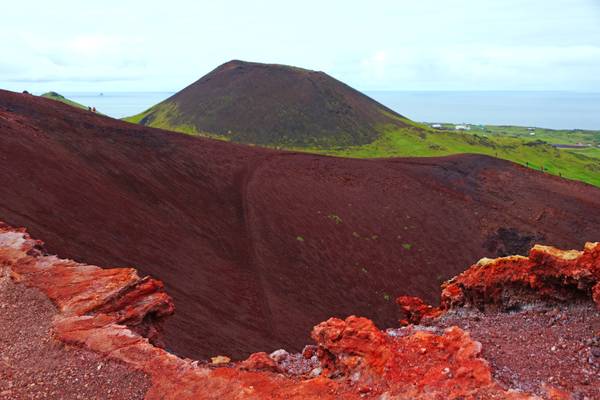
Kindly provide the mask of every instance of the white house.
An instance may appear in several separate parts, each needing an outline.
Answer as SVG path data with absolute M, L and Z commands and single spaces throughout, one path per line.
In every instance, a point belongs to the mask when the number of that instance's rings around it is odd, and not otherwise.
M 468 131 L 472 130 L 470 129 L 472 128 L 468 125 L 464 125 L 465 124 L 461 125 L 457 125 L 455 126 L 455 130 Z

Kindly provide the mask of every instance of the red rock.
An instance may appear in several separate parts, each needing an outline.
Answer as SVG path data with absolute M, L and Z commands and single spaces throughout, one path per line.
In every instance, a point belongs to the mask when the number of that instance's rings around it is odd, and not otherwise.
M 315 327 L 312 336 L 321 348 L 320 357 L 328 376 L 346 380 L 359 393 L 386 394 L 395 398 L 410 399 L 433 398 L 427 396 L 434 394 L 440 398 L 470 398 L 469 393 L 477 393 L 478 398 L 531 398 L 527 395 L 505 392 L 492 380 L 489 365 L 480 356 L 481 345 L 477 342 L 472 341 L 467 333 L 457 328 L 451 328 L 440 334 L 418 331 L 411 335 L 399 338 L 390 337 L 377 329 L 371 321 L 363 318 L 349 317 L 344 321 L 337 319 L 331 319 Z
M 567 392 L 551 386 L 546 386 L 545 389 L 548 400 L 572 400 L 573 398 L 570 393 Z
M 594 301 L 598 306 L 600 309 L 600 282 L 593 287 L 592 292 L 592 297 Z
M 278 372 L 279 370 L 277 364 L 266 352 L 262 352 L 252 354 L 248 359 L 243 361 L 239 364 L 239 368 L 243 370 L 264 371 Z
M 482 309 L 488 307 L 499 307 L 505 309 L 525 304 L 535 300 L 567 301 L 582 297 L 592 298 L 600 307 L 600 298 L 598 285 L 600 281 L 600 243 L 587 243 L 583 251 L 563 251 L 552 247 L 536 245 L 530 252 L 529 257 L 515 256 L 501 258 L 493 260 L 483 259 L 444 285 L 442 293 L 442 309 L 449 309 L 464 306 L 472 306 Z
M 368 319 L 351 316 L 344 321 L 336 318 L 332 318 L 316 326 L 313 330 L 311 336 L 319 346 L 319 357 L 327 372 L 331 375 L 340 372 L 346 374 L 350 371 L 356 371 L 360 370 L 368 373 L 381 374 L 385 365 L 392 356 L 390 347 L 388 349 L 386 335 L 375 327 L 374 323 Z
M 316 346 L 310 345 L 306 345 L 308 346 L 305 346 L 302 352 L 303 357 L 307 359 L 309 359 L 316 355 L 317 350 Z
M 440 315 L 442 311 L 438 308 L 435 308 L 427 304 L 421 298 L 410 296 L 401 296 L 396 299 L 396 303 L 398 304 L 405 315 L 406 315 L 407 319 L 401 321 L 401 325 L 408 325 L 409 323 L 418 324 L 424 318 L 434 318 Z M 406 320 L 406 324 L 402 322 Z

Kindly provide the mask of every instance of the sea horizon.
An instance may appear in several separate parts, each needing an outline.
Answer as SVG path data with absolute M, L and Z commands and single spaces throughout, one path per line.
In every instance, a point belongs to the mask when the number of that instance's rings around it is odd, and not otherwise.
M 362 92 L 396 112 L 413 120 L 425 123 L 452 123 L 457 124 L 529 126 L 538 128 L 580 130 L 600 130 L 600 92 L 568 91 L 550 90 L 546 91 L 536 90 L 520 91 L 508 90 L 368 90 Z M 108 91 L 104 92 L 82 91 L 67 91 L 58 93 L 87 106 L 96 107 L 98 111 L 115 118 L 121 118 L 137 114 L 166 99 L 177 92 L 170 91 Z

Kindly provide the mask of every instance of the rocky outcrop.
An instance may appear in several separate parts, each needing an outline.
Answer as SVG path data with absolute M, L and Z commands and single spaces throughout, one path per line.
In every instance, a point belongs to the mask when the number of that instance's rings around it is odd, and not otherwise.
M 390 335 L 377 329 L 369 319 L 349 316 L 345 321 L 333 318 L 315 327 L 312 336 L 319 345 L 319 354 L 324 376 L 336 381 L 342 381 L 355 393 L 373 396 L 377 398 L 410 399 L 453 399 L 470 398 L 491 399 L 495 398 L 512 399 L 530 399 L 535 398 L 526 394 L 506 391 L 493 381 L 488 363 L 480 357 L 481 345 L 470 338 L 468 333 L 458 328 L 453 327 L 441 332 L 416 330 L 405 332 L 403 336 Z
M 433 307 L 417 297 L 401 296 L 395 300 L 407 318 L 400 321 L 401 325 L 418 324 L 424 320 L 434 319 L 448 311 L 463 308 L 475 308 L 482 311 L 489 310 L 514 311 L 536 302 L 567 302 L 581 300 L 593 300 L 600 310 L 600 243 L 586 243 L 582 251 L 572 250 L 567 251 L 548 246 L 536 245 L 531 249 L 528 257 L 520 256 L 512 256 L 493 259 L 484 258 L 459 275 L 442 284 L 441 307 Z
M 70 330 L 71 325 L 76 326 L 82 321 L 97 324 L 100 320 L 103 325 L 119 324 L 139 333 L 153 342 L 160 343 L 160 320 L 174 312 L 173 302 L 164 290 L 162 282 L 148 277 L 140 278 L 134 268 L 121 268 L 103 269 L 99 267 L 86 265 L 44 254 L 40 241 L 33 240 L 21 229 L 16 231 L 5 225 L 0 225 L 0 255 L 2 263 L 9 266 L 11 276 L 15 281 L 41 290 L 54 302 L 59 309 L 63 318 L 55 324 L 59 327 L 58 334 Z
M 470 306 L 481 309 L 496 307 L 506 310 L 516 309 L 528 303 L 539 301 L 555 301 L 562 302 L 580 299 L 593 299 L 600 309 L 600 243 L 586 243 L 583 251 L 570 250 L 566 251 L 547 246 L 536 245 L 531 250 L 528 257 L 512 256 L 492 260 L 484 258 L 464 272 L 443 285 L 441 309 L 446 310 L 459 307 Z
M 441 309 L 427 304 L 420 298 L 412 296 L 401 296 L 396 299 L 396 301 L 406 318 L 399 321 L 401 325 L 417 324 L 424 318 L 434 318 L 438 316 L 442 313 Z
M 175 311 L 173 303 L 160 282 L 149 277 L 140 278 L 132 268 L 100 268 L 44 254 L 41 242 L 31 239 L 24 230 L 0 224 L 0 265 L 15 281 L 40 290 L 54 302 L 60 312 L 53 322 L 55 338 L 69 345 L 80 346 L 147 374 L 153 383 L 146 395 L 147 399 L 414 399 L 534 399 L 539 397 L 502 386 L 494 379 L 490 365 L 482 356 L 480 343 L 472 339 L 468 332 L 455 326 L 444 329 L 411 325 L 395 330 L 381 331 L 368 319 L 352 316 L 345 319 L 332 318 L 314 327 L 312 336 L 317 346 L 307 346 L 302 354 L 290 354 L 282 350 L 271 353 L 256 353 L 239 363 L 198 361 L 179 358 L 160 347 L 160 322 Z M 481 308 L 492 305 L 504 308 L 515 306 L 507 297 L 509 289 L 521 301 L 531 301 L 537 292 L 540 299 L 565 300 L 591 295 L 598 297 L 599 245 L 587 244 L 583 252 L 561 252 L 555 249 L 536 246 L 528 258 L 516 257 L 480 262 L 444 286 L 442 308 L 436 309 L 416 299 L 406 297 L 398 301 L 411 322 L 417 322 L 423 317 L 433 318 L 458 307 L 473 305 Z M 549 385 L 545 398 L 568 398 L 569 394 Z

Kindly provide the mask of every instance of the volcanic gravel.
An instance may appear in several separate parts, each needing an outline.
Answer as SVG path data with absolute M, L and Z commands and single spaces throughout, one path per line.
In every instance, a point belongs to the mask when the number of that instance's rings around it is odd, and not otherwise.
M 458 326 L 470 332 L 472 338 L 482 343 L 482 356 L 490 362 L 494 376 L 504 387 L 542 394 L 545 386 L 551 386 L 574 393 L 574 400 L 600 399 L 600 313 L 593 303 L 580 303 L 567 306 L 539 305 L 526 310 L 510 313 L 486 313 L 458 311 L 446 315 L 435 324 L 441 327 Z
M 96 354 L 77 348 L 65 346 L 52 338 L 51 322 L 57 311 L 50 301 L 40 292 L 14 283 L 6 276 L 1 276 L 0 281 L 0 399 L 58 399 L 62 400 L 75 399 L 130 400 L 143 398 L 151 383 L 145 374 L 130 369 L 119 363 L 107 360 Z

